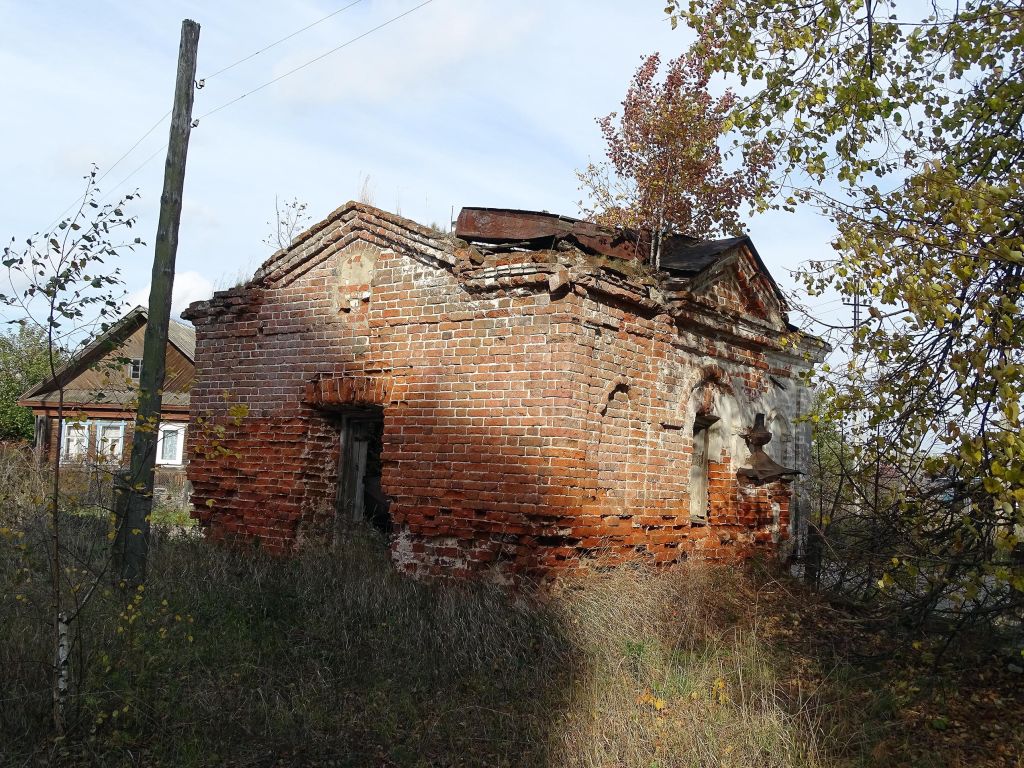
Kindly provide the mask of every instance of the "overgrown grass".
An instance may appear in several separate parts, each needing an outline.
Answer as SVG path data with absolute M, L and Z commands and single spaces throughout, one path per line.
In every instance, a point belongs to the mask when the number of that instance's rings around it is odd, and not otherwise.
M 512 592 L 482 584 L 421 584 L 396 574 L 380 541 L 368 534 L 331 551 L 307 551 L 292 559 L 271 559 L 256 551 L 229 551 L 196 537 L 169 536 L 158 527 L 146 589 L 129 594 L 106 584 L 84 613 L 74 659 L 81 676 L 73 689 L 72 733 L 60 743 L 50 736 L 49 644 L 45 573 L 31 542 L 44 531 L 31 524 L 0 541 L 0 762 L 8 764 L 306 766 L 626 766 L 633 767 L 890 765 L 912 753 L 898 737 L 902 703 L 885 678 L 843 662 L 840 641 L 820 654 L 822 642 L 801 623 L 807 615 L 827 624 L 837 616 L 776 580 L 732 569 L 694 566 L 658 573 L 628 566 L 566 579 L 544 592 Z M 64 533 L 82 559 L 102 557 L 106 521 L 69 515 Z M 951 765 L 947 753 L 904 764 Z
M 191 529 L 197 527 L 197 521 L 192 517 L 188 508 L 183 506 L 154 504 L 150 517 L 151 525 L 160 527 L 175 529 Z M 97 518 L 111 521 L 113 512 L 109 509 L 99 506 L 84 506 L 71 509 L 72 514 Z

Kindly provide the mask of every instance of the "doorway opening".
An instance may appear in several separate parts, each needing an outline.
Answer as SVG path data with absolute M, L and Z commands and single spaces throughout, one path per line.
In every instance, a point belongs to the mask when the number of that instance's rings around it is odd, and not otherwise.
M 355 525 L 365 523 L 384 534 L 391 533 L 391 521 L 389 512 L 390 500 L 384 495 L 381 484 L 381 459 L 383 428 L 383 408 L 366 408 L 343 413 L 341 420 L 337 499 L 336 504 L 338 534 Z

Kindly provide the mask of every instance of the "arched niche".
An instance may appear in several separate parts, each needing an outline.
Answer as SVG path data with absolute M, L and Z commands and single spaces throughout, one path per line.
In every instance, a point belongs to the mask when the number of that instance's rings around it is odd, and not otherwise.
M 724 372 L 718 366 L 711 366 L 702 370 L 699 378 L 692 390 L 685 411 L 692 437 L 692 448 L 690 453 L 689 474 L 690 518 L 694 523 L 707 522 L 710 505 L 709 470 L 711 464 L 720 462 L 724 451 L 731 451 L 730 441 L 735 432 L 733 427 L 738 417 L 738 405 L 732 388 Z
M 769 410 L 766 427 L 772 434 L 772 440 L 766 447 L 766 451 L 773 459 L 786 466 L 793 466 L 795 460 L 793 446 L 793 426 L 789 418 L 778 409 Z

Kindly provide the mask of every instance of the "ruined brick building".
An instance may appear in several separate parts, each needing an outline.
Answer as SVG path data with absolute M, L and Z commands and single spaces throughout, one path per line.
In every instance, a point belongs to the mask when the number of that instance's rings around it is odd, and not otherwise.
M 453 237 L 366 205 L 349 202 L 269 259 L 248 283 L 192 305 L 184 315 L 196 324 L 196 370 L 188 447 L 195 513 L 210 536 L 255 540 L 276 551 L 372 525 L 385 532 L 396 564 L 416 574 L 460 574 L 485 570 L 500 578 L 541 574 L 592 556 L 643 558 L 661 564 L 693 556 L 732 558 L 789 541 L 801 530 L 801 501 L 794 470 L 807 464 L 810 430 L 795 418 L 809 408 L 811 395 L 796 378 L 823 347 L 787 324 L 784 298 L 747 237 L 702 242 L 676 236 L 663 242 L 658 270 L 648 267 L 650 244 L 594 225 L 545 213 L 464 208 Z

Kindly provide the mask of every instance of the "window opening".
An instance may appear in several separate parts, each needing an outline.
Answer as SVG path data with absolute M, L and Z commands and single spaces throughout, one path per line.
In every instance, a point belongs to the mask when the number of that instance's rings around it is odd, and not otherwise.
M 89 434 L 89 427 L 87 422 L 65 422 L 63 427 L 61 459 L 68 462 L 80 462 L 85 460 L 88 454 Z
M 130 360 L 129 367 L 130 378 L 134 381 L 140 380 L 141 376 L 142 360 L 137 358 Z
M 96 443 L 97 461 L 113 463 L 120 462 L 123 455 L 123 446 L 124 426 L 123 422 L 98 422 L 96 428 Z
M 719 417 L 703 415 L 699 415 L 694 419 L 693 432 L 693 448 L 691 456 L 690 483 L 690 515 L 692 520 L 703 522 L 707 520 L 710 502 L 708 482 L 710 435 L 711 427 L 718 421 Z

